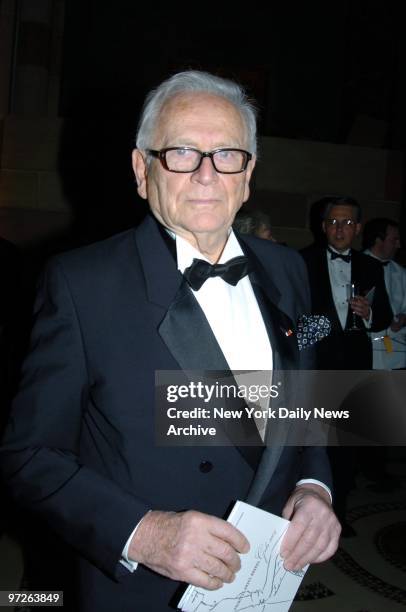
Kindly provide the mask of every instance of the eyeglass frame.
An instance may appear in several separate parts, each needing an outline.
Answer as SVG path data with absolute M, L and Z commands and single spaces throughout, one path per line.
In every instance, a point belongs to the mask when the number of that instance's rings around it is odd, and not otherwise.
M 240 148 L 228 147 L 221 147 L 208 152 L 203 152 L 193 147 L 188 147 L 170 147 L 159 150 L 153 150 L 149 149 L 145 151 L 153 157 L 157 158 L 165 169 L 170 172 L 177 173 L 192 173 L 197 171 L 200 167 L 204 158 L 209 157 L 216 172 L 223 174 L 237 174 L 245 171 L 249 162 L 254 155 L 249 152 Z M 166 152 L 175 150 L 185 150 L 194 151 L 200 154 L 200 160 L 197 166 L 192 170 L 174 170 L 169 168 L 166 161 Z M 243 153 L 247 156 L 242 168 L 241 170 L 229 172 L 220 170 L 217 169 L 214 160 L 214 155 L 223 151 L 235 151 Z
M 336 227 L 340 229 L 346 228 L 353 227 L 358 224 L 358 222 L 352 219 L 343 219 L 341 220 L 333 218 L 332 219 L 331 218 L 325 220 L 325 224 L 331 227 Z

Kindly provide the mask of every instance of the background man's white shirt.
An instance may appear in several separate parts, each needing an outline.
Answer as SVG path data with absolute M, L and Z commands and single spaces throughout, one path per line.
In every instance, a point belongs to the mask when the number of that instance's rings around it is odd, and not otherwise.
M 326 252 L 331 289 L 334 303 L 340 323 L 343 329 L 345 329 L 349 306 L 347 292 L 347 285 L 351 283 L 351 262 L 346 262 L 340 258 L 332 259 L 331 254 L 327 249 Z M 347 250 L 339 254 L 346 255 L 350 254 L 350 249 Z M 333 251 L 339 253 L 332 246 L 328 247 Z

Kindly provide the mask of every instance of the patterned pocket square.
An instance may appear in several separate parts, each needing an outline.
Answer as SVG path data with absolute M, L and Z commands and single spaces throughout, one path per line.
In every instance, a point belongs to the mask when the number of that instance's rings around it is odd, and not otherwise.
M 303 315 L 298 319 L 297 326 L 297 336 L 299 351 L 308 348 L 329 335 L 331 328 L 331 323 L 328 317 L 321 315 Z

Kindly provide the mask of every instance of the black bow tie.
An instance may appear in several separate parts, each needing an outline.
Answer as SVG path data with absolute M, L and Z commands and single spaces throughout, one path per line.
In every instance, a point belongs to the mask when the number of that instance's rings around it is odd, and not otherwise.
M 385 260 L 387 261 L 381 261 L 382 266 L 386 267 L 390 262 L 390 260 Z
M 339 258 L 346 262 L 346 263 L 350 263 L 351 261 L 351 252 L 350 252 L 346 255 L 340 253 L 336 253 L 336 252 L 329 248 L 327 248 L 328 251 L 331 255 L 331 260 L 334 260 Z
M 239 280 L 248 274 L 249 270 L 249 262 L 247 257 L 243 256 L 238 256 L 223 264 L 212 264 L 203 260 L 194 258 L 192 264 L 184 272 L 184 276 L 191 287 L 195 291 L 199 290 L 206 280 L 210 277 L 220 276 L 228 283 L 235 286 Z

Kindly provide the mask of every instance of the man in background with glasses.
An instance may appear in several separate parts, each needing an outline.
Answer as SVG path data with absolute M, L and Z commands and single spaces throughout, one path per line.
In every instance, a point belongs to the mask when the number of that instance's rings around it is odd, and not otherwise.
M 333 197 L 326 203 L 323 214 L 322 227 L 326 240 L 326 246 L 310 246 L 300 251 L 308 268 L 313 313 L 327 315 L 332 323 L 331 333 L 316 345 L 317 363 L 318 369 L 344 370 L 372 368 L 372 346 L 367 332 L 382 329 L 391 321 L 391 310 L 384 283 L 382 268 L 379 264 L 353 248 L 353 244 L 361 231 L 361 207 L 355 199 L 348 197 Z M 354 284 L 355 297 L 348 296 L 348 288 Z M 356 330 L 349 330 L 353 325 L 353 312 L 355 316 Z
M 322 228 L 326 239 L 326 246 L 312 245 L 300 251 L 308 268 L 313 313 L 326 315 L 331 321 L 331 333 L 316 345 L 317 370 L 368 370 L 372 368 L 372 347 L 368 332 L 381 329 L 390 323 L 392 314 L 384 283 L 382 266 L 367 256 L 352 248 L 355 240 L 361 231 L 361 207 L 355 199 L 348 197 L 333 197 L 326 202 L 323 214 Z M 356 533 L 346 520 L 347 500 L 349 492 L 354 487 L 355 467 L 355 456 L 352 448 L 330 447 L 329 452 L 333 473 L 335 510 L 343 528 L 342 536 L 352 536 Z M 348 291 L 349 286 L 354 289 L 354 298 Z
M 37 321 L 33 337 L 33 351 L 26 361 L 21 391 L 17 398 L 2 453 L 3 470 L 8 484 L 22 505 L 37 512 L 78 554 L 76 610 L 166 611 L 180 581 L 214 590 L 233 580 L 240 567 L 239 553 L 247 552 L 249 544 L 243 534 L 222 519 L 231 501 L 240 498 L 285 516 L 292 521 L 282 546 L 285 568 L 296 571 L 308 563 L 324 561 L 336 551 L 340 527 L 331 508 L 328 464 L 323 448 L 268 448 L 257 431 L 258 446 L 159 447 L 154 443 L 154 379 L 156 370 L 249 370 L 296 369 L 307 363 L 311 350 L 300 359 L 294 328 L 297 318 L 309 310 L 305 267 L 295 252 L 252 237 L 239 241 L 231 228 L 236 212 L 249 197 L 249 184 L 256 160 L 255 112 L 242 89 L 232 82 L 204 73 L 191 71 L 175 75 L 148 95 L 139 124 L 133 167 L 140 196 L 148 200 L 152 214 L 137 228 L 103 242 L 56 258 L 48 267 L 37 302 Z

